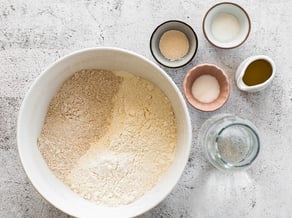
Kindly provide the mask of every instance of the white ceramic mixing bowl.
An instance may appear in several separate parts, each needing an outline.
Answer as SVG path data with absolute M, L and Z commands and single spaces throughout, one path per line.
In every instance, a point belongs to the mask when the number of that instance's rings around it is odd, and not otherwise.
M 53 205 L 66 213 L 76 217 L 130 217 L 139 215 L 152 208 L 164 199 L 171 191 L 178 181 L 183 171 L 188 159 L 191 146 L 191 126 L 189 114 L 183 97 L 179 90 L 167 74 L 161 69 L 150 61 L 139 55 L 125 50 L 114 48 L 92 48 L 75 52 L 62 58 L 43 71 L 33 84 L 27 94 L 20 108 L 17 127 L 17 139 L 20 158 L 26 173 L 34 186 L 41 195 Z M 48 107 L 50 101 L 62 84 L 62 83 L 76 72 L 85 68 L 91 68 L 113 70 L 124 70 L 149 80 L 156 84 L 169 98 L 173 106 L 177 122 L 178 136 L 177 148 L 175 158 L 172 164 L 156 186 L 142 197 L 136 201 L 126 206 L 112 207 L 99 206 L 82 198 L 71 190 L 53 175 L 53 174 L 47 166 L 37 146 L 37 139 L 41 131 Z

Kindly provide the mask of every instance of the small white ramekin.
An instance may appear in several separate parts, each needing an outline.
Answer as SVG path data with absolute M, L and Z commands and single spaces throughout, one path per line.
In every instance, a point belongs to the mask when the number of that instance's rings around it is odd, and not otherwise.
M 240 6 L 234 3 L 228 2 L 223 2 L 215 5 L 210 8 L 206 13 L 204 17 L 202 26 L 204 34 L 206 38 L 210 43 L 216 47 L 225 49 L 229 49 L 237 47 L 243 44 L 247 39 L 249 35 L 251 28 L 251 24 L 249 16 L 245 10 Z M 222 42 L 217 39 L 216 38 L 213 34 L 212 31 L 212 24 L 215 17 L 221 13 L 226 13 L 231 14 L 237 18 L 239 22 L 240 26 L 240 30 L 239 34 L 235 38 L 230 41 L 226 42 Z
M 154 31 L 150 39 L 150 50 L 155 60 L 160 64 L 166 67 L 171 68 L 178 68 L 184 66 L 190 62 L 194 57 L 196 54 L 198 47 L 198 39 L 196 34 L 194 30 L 187 24 L 181 21 L 175 20 L 169 20 L 159 25 Z M 166 32 L 170 30 L 176 30 L 180 31 L 184 33 L 188 39 L 189 43 L 189 49 L 186 55 L 180 59 L 179 60 L 171 61 L 164 57 L 159 48 L 159 43 L 162 36 L 165 32 Z

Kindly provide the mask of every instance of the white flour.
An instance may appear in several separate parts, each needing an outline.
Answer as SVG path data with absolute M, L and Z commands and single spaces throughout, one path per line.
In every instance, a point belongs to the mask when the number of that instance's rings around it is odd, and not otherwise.
M 110 124 L 106 127 L 107 131 L 100 137 L 92 137 L 86 151 L 75 163 L 70 169 L 63 179 L 64 183 L 68 185 L 73 191 L 79 194 L 86 199 L 90 200 L 102 205 L 115 206 L 129 204 L 142 196 L 154 186 L 169 167 L 174 157 L 176 144 L 176 126 L 175 119 L 171 104 L 162 91 L 155 86 L 150 82 L 125 72 L 115 72 L 116 77 L 123 78 L 118 90 L 112 99 L 112 108 L 110 118 Z M 43 135 L 48 141 L 52 140 Z
M 212 33 L 216 39 L 222 42 L 228 42 L 234 40 L 240 33 L 240 23 L 236 16 L 233 15 L 228 13 L 219 13 L 214 19 L 211 26 L 212 30 Z

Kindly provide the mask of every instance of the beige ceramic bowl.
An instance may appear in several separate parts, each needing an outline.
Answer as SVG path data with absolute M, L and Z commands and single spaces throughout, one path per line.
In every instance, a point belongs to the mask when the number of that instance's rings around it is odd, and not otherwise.
M 184 93 L 187 100 L 193 107 L 199 110 L 208 112 L 216 110 L 223 106 L 227 100 L 229 96 L 230 91 L 228 78 L 222 69 L 216 66 L 217 65 L 207 64 L 202 64 L 196 66 L 187 72 L 183 83 Z M 218 81 L 220 86 L 220 93 L 217 99 L 209 103 L 204 103 L 193 97 L 192 92 L 192 84 L 199 76 L 207 74 L 208 74 L 215 77 Z

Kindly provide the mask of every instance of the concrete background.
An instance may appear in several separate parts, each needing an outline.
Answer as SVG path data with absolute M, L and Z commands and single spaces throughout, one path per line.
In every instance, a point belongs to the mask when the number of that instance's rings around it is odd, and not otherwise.
M 181 89 L 185 72 L 197 64 L 206 62 L 216 64 L 225 70 L 231 82 L 231 96 L 226 105 L 216 112 L 204 113 L 189 107 L 193 126 L 193 139 L 192 150 L 186 169 L 180 181 L 169 196 L 155 208 L 141 216 L 141 218 L 162 217 L 292 217 L 292 60 L 292 24 L 291 20 L 292 2 L 284 0 L 275 1 L 271 0 L 261 1 L 233 1 L 242 5 L 250 15 L 252 23 L 252 30 L 249 38 L 241 47 L 230 50 L 223 50 L 215 48 L 206 41 L 202 33 L 201 24 L 204 13 L 218 1 L 175 0 L 146 1 L 136 0 L 128 1 L 120 0 L 96 1 L 44 0 L 0 0 L 0 203 L 0 217 L 66 217 L 68 216 L 46 202 L 35 190 L 24 173 L 17 153 L 16 136 L 16 123 L 18 110 L 24 96 L 33 81 L 47 66 L 60 57 L 73 51 L 87 47 L 114 46 L 128 49 L 143 55 L 152 60 L 149 48 L 149 39 L 154 28 L 159 24 L 170 19 L 179 19 L 191 25 L 198 34 L 199 42 L 198 53 L 191 63 L 184 67 L 176 70 L 165 69 Z M 261 132 L 262 148 L 259 160 L 247 171 L 227 175 L 217 171 L 207 162 L 197 141 L 197 134 L 200 127 L 205 120 L 213 115 L 227 112 L 237 114 L 252 120 Z M 259 93 L 249 94 L 239 91 L 234 84 L 234 72 L 241 61 L 249 56 L 263 53 L 274 59 L 277 67 L 277 74 L 271 87 Z

